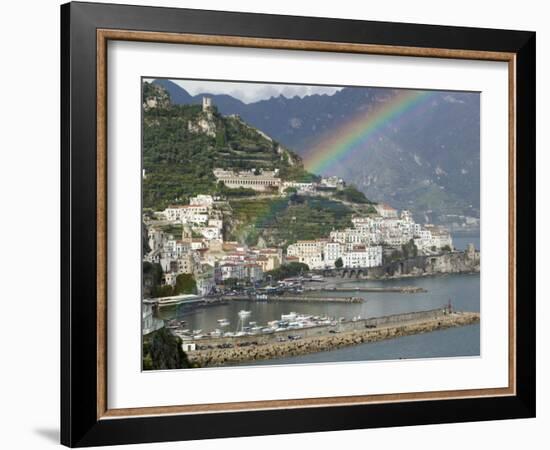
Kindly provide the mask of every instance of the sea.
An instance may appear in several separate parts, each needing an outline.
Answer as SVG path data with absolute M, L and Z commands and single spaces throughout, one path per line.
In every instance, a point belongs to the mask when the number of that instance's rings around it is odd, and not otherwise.
M 400 313 L 427 310 L 445 306 L 450 302 L 455 310 L 480 312 L 480 274 L 447 274 L 422 277 L 372 281 L 356 280 L 334 280 L 340 287 L 371 287 L 415 286 L 423 288 L 426 292 L 414 293 L 376 292 L 331 292 L 316 294 L 330 296 L 360 296 L 365 300 L 361 303 L 275 302 L 264 302 L 231 300 L 225 304 L 193 309 L 189 309 L 181 305 L 161 308 L 159 316 L 164 319 L 178 318 L 186 321 L 185 328 L 207 332 L 219 328 L 218 319 L 226 319 L 231 323 L 227 326 L 226 331 L 236 331 L 240 326 L 238 312 L 244 310 L 252 311 L 248 322 L 255 322 L 260 326 L 291 312 L 302 314 L 348 319 L 377 317 Z M 354 361 L 411 359 L 426 358 L 467 357 L 480 355 L 480 325 L 476 324 L 466 326 L 395 338 L 383 341 L 363 344 L 324 352 L 267 360 L 241 363 L 240 365 L 276 365 Z

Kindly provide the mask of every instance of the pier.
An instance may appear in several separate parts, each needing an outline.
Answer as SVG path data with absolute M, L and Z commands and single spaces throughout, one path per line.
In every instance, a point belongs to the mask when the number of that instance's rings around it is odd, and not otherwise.
M 382 293 L 386 292 L 401 293 L 423 293 L 428 291 L 422 287 L 414 286 L 406 286 L 398 287 L 400 286 L 390 287 L 333 287 L 327 286 L 325 287 L 315 287 L 305 288 L 305 292 L 313 292 L 317 291 L 328 292 L 359 292 Z
M 192 340 L 196 345 L 196 350 L 187 352 L 189 360 L 203 367 L 232 364 L 254 360 L 278 358 L 331 350 L 343 347 L 433 331 L 447 328 L 463 326 L 478 323 L 481 315 L 475 312 L 449 312 L 444 309 L 431 310 L 341 322 L 335 325 L 324 325 L 300 329 L 291 329 L 269 334 L 215 338 L 208 337 Z
M 361 297 L 320 297 L 305 295 L 265 295 L 258 297 L 244 295 L 222 296 L 222 300 L 226 301 L 237 300 L 254 301 L 281 302 L 288 301 L 299 302 L 318 302 L 351 303 L 360 303 L 364 301 Z

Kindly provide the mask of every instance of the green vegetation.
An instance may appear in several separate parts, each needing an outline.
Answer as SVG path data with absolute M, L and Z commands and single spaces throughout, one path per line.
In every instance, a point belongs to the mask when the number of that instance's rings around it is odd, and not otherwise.
M 260 240 L 267 244 L 285 247 L 299 240 L 315 239 L 327 236 L 334 229 L 340 229 L 351 226 L 351 214 L 375 212 L 371 202 L 353 186 L 331 193 L 334 197 L 311 197 L 298 195 L 296 189 L 289 188 L 286 197 L 262 195 L 251 189 L 244 188 L 230 189 L 214 178 L 213 168 L 223 168 L 237 170 L 278 170 L 281 179 L 305 182 L 319 181 L 320 177 L 305 170 L 300 157 L 245 123 L 237 116 L 223 116 L 213 107 L 211 112 L 203 112 L 201 105 L 172 105 L 169 101 L 169 94 L 161 87 L 144 83 L 144 102 L 154 106 L 143 107 L 143 164 L 146 174 L 143 184 L 143 210 L 161 210 L 173 203 L 186 204 L 190 197 L 199 194 L 214 194 L 227 199 L 229 205 L 223 215 L 225 227 L 224 238 L 255 246 Z M 164 231 L 177 237 L 181 235 L 182 227 L 178 224 L 164 226 Z M 168 296 L 169 288 L 158 288 L 158 292 Z
M 446 245 L 442 247 L 441 246 L 441 250 L 444 252 L 451 252 L 452 250 L 450 246 L 448 245 Z
M 255 245 L 261 236 L 270 245 L 279 245 L 285 247 L 299 240 L 305 240 L 314 239 L 326 236 L 334 229 L 340 229 L 351 226 L 352 209 L 340 202 L 322 197 L 307 197 L 293 196 L 289 198 L 261 198 L 230 201 L 235 221 L 238 225 L 228 238 Z
M 407 243 L 402 245 L 402 257 L 406 259 L 416 257 L 418 254 L 418 249 L 416 245 L 414 244 L 414 240 L 412 239 Z
M 231 188 L 227 188 L 221 180 L 218 184 L 218 193 L 228 198 L 248 197 L 252 196 L 256 196 L 256 191 L 252 189 L 248 188 L 240 187 L 235 189 Z
M 163 273 L 162 268 L 159 263 L 154 264 L 147 262 L 143 262 L 142 266 L 143 278 L 143 293 L 144 297 L 149 297 L 151 296 L 156 297 L 161 283 Z
M 334 195 L 335 197 L 343 200 L 348 202 L 361 204 L 372 203 L 368 199 L 363 192 L 359 191 L 355 186 L 349 185 L 343 189 L 335 192 Z
M 182 235 L 183 229 L 183 225 L 180 223 L 171 223 L 161 226 L 157 225 L 158 229 L 159 228 L 167 234 L 169 234 L 173 235 L 175 239 L 180 239 Z
M 211 115 L 204 113 L 200 105 L 172 105 L 160 99 L 170 98 L 168 94 L 161 86 L 154 86 L 144 83 L 144 98 L 158 98 L 157 107 L 143 109 L 143 167 L 146 171 L 146 177 L 143 181 L 143 207 L 158 210 L 163 209 L 171 203 L 185 203 L 189 197 L 199 194 L 220 194 L 234 196 L 250 195 L 249 190 L 232 192 L 217 184 L 212 171 L 216 167 L 240 170 L 249 170 L 253 168 L 261 168 L 269 170 L 278 169 L 283 179 L 304 179 L 316 177 L 304 170 L 302 162 L 299 156 L 288 150 L 281 148 L 277 142 L 270 140 L 236 116 L 221 116 L 213 106 Z M 201 124 L 207 124 L 210 130 L 210 134 L 200 129 Z
M 181 348 L 182 340 L 178 337 L 172 335 L 169 330 L 162 328 L 161 329 L 143 337 L 143 370 L 156 370 L 179 369 L 191 367 L 186 354 Z
M 192 274 L 181 274 L 176 277 L 176 285 L 172 287 L 171 285 L 156 286 L 153 292 L 153 297 L 167 297 L 186 294 L 197 294 L 196 282 Z
M 335 261 L 334 265 L 335 263 L 335 268 L 342 268 L 343 266 L 343 262 L 341 257 L 340 257 Z
M 227 278 L 227 279 L 223 281 L 224 286 L 230 289 L 233 289 L 237 287 L 241 284 L 241 280 L 240 280 L 237 278 Z
M 174 287 L 174 295 L 189 294 L 196 294 L 197 292 L 196 282 L 192 274 L 179 274 L 176 279 L 176 284 Z
M 418 256 L 418 249 L 414 242 L 413 238 L 406 243 L 402 245 L 400 249 L 396 249 L 388 256 L 384 256 L 384 263 L 389 263 L 395 261 L 407 259 L 414 258 Z
M 271 271 L 266 272 L 265 275 L 266 278 L 271 276 L 273 280 L 277 281 L 286 278 L 296 276 L 309 271 L 309 265 L 302 263 L 293 262 L 288 264 L 283 265 L 278 268 Z
M 148 262 L 143 262 L 143 277 L 144 297 L 165 297 L 186 294 L 196 294 L 197 292 L 196 282 L 192 274 L 181 274 L 176 277 L 176 285 L 173 287 L 169 285 L 161 285 L 163 272 L 162 267 L 157 263 L 153 264 Z
M 148 234 L 146 225 L 142 221 L 142 252 L 144 255 L 150 252 L 151 248 L 149 247 L 148 238 Z

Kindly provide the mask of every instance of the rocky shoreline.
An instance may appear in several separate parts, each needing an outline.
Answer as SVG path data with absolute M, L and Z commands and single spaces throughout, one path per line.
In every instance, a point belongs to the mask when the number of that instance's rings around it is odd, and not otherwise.
M 188 353 L 189 361 L 194 365 L 200 367 L 211 367 L 222 366 L 257 360 L 274 359 L 337 349 L 343 347 L 384 340 L 409 335 L 424 333 L 447 328 L 464 326 L 480 322 L 480 314 L 473 312 L 455 312 L 426 320 L 397 323 L 385 326 L 343 332 L 336 334 L 308 337 L 299 340 L 280 342 L 271 342 L 266 344 L 232 348 L 199 350 Z

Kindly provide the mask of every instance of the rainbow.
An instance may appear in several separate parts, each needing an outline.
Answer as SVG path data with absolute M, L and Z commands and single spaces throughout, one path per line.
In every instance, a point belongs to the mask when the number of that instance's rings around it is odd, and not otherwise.
M 381 104 L 373 110 L 359 113 L 351 120 L 325 133 L 316 140 L 305 153 L 303 157 L 304 165 L 307 170 L 316 174 L 322 174 L 333 165 L 347 158 L 358 150 L 365 150 L 368 141 L 389 125 L 396 125 L 401 120 L 405 120 L 410 115 L 417 115 L 422 113 L 420 106 L 425 105 L 434 94 L 434 91 L 423 91 L 403 90 L 398 92 L 395 96 L 386 102 Z

